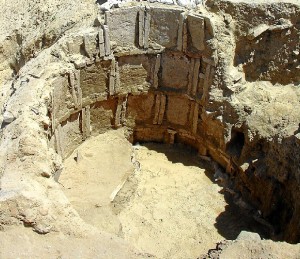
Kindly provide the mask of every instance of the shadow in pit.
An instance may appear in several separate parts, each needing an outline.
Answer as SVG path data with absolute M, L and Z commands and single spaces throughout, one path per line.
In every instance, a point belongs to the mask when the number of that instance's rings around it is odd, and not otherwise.
M 241 231 L 245 231 L 258 233 L 261 238 L 270 239 L 270 229 L 266 226 L 255 220 L 254 216 L 256 212 L 253 209 L 243 208 L 237 204 L 236 200 L 232 194 L 226 192 L 223 194 L 227 204 L 224 211 L 219 214 L 214 225 L 220 235 L 229 240 L 235 240 Z M 211 180 L 212 184 L 219 184 L 215 181 L 214 174 L 214 170 L 211 162 L 202 159 L 197 155 L 197 151 L 191 147 L 181 144 L 168 145 L 148 142 L 141 144 L 149 149 L 163 154 L 173 163 L 181 163 L 186 166 L 196 166 L 205 169 L 206 176 Z
M 268 239 L 270 238 L 270 228 L 262 224 L 255 220 L 254 216 L 255 212 L 250 210 L 251 209 L 242 208 L 235 203 L 232 194 L 224 193 L 225 201 L 229 204 L 225 206 L 225 210 L 221 213 L 219 215 L 216 219 L 216 223 L 214 224 L 220 235 L 222 235 L 225 239 L 232 240 L 236 239 L 242 230 L 243 231 L 258 233 L 261 238 Z

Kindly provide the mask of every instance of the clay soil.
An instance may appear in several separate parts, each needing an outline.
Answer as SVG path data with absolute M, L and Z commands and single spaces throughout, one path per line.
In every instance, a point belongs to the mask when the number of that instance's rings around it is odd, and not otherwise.
M 190 149 L 179 145 L 173 146 L 151 143 L 131 145 L 124 136 L 123 130 L 112 131 L 91 138 L 81 145 L 64 163 L 65 168 L 59 180 L 68 198 L 81 217 L 88 223 L 104 231 L 121 237 L 143 252 L 158 258 L 196 258 L 206 252 L 222 239 L 234 239 L 243 230 L 251 230 L 256 223 L 221 194 L 222 188 L 214 182 L 210 162 L 202 160 Z

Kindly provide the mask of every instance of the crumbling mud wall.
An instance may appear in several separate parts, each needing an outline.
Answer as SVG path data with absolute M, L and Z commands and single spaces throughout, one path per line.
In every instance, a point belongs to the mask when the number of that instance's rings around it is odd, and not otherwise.
M 296 242 L 300 239 L 299 211 L 300 205 L 298 199 L 300 182 L 299 171 L 299 115 L 296 108 L 299 107 L 300 93 L 298 88 L 299 44 L 299 6 L 289 5 L 291 16 L 282 18 L 275 4 L 271 9 L 265 5 L 254 7 L 247 4 L 230 6 L 225 0 L 216 5 L 208 1 L 208 7 L 192 11 L 180 7 L 138 3 L 105 12 L 97 17 L 93 26 L 88 26 L 65 36 L 51 47 L 43 51 L 37 58 L 26 63 L 12 84 L 15 90 L 4 106 L 0 147 L 3 151 L 1 155 L 1 189 L 3 193 L 2 220 L 6 224 L 16 223 L 20 220 L 42 234 L 53 230 L 74 231 L 76 214 L 66 200 L 57 199 L 60 187 L 52 180 L 58 178 L 61 170 L 61 160 L 67 157 L 81 143 L 90 136 L 100 134 L 111 128 L 126 127 L 130 141 L 152 141 L 170 143 L 180 142 L 195 147 L 201 156 L 211 156 L 218 164 L 220 170 L 229 175 L 224 186 L 226 190 L 233 191 L 252 205 L 260 220 L 268 221 L 272 224 L 273 238 Z M 263 65 L 270 60 L 270 55 L 264 55 L 264 61 L 260 60 L 259 51 L 266 48 L 278 54 L 273 60 L 273 68 Z M 64 226 L 50 216 L 59 211 L 59 215 L 73 221 Z M 248 16 L 242 16 L 240 11 L 251 13 L 250 8 L 261 14 L 251 22 Z M 43 202 L 49 200 L 50 212 L 45 215 L 38 211 Z M 35 204 L 28 209 L 16 201 L 17 196 Z M 272 48 L 270 41 L 286 45 L 286 51 L 282 55 L 279 47 Z M 288 66 L 288 79 L 279 75 Z M 261 25 L 268 15 L 272 17 L 265 26 Z M 281 60 L 287 56 L 289 61 L 283 66 Z M 39 194 L 32 194 L 31 188 L 37 189 Z M 61 206 L 66 209 L 62 213 Z

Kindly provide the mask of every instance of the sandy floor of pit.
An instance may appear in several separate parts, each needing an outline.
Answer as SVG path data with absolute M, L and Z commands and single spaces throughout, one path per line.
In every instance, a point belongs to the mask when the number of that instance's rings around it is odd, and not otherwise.
M 185 148 L 156 144 L 149 144 L 133 147 L 125 138 L 122 130 L 113 131 L 91 138 L 80 146 L 64 163 L 65 168 L 59 180 L 68 198 L 83 219 L 87 222 L 105 231 L 122 237 L 139 249 L 158 258 L 196 258 L 200 255 L 205 253 L 218 242 L 233 233 L 237 235 L 247 222 L 242 222 L 239 214 L 234 211 L 228 211 L 228 205 L 220 191 L 220 187 L 212 182 L 207 171 L 203 167 L 204 163 L 191 151 Z M 226 209 L 230 216 L 223 216 Z M 78 155 L 78 162 L 73 158 Z

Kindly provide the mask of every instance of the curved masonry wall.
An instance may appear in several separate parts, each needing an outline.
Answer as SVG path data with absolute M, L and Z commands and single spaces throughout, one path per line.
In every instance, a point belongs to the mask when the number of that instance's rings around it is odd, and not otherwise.
M 298 163 L 300 158 L 296 148 L 300 143 L 296 136 L 285 138 L 281 141 L 271 141 L 257 134 L 252 135 L 246 122 L 252 111 L 250 107 L 236 107 L 227 98 L 243 84 L 232 84 L 224 79 L 238 83 L 241 78 L 239 74 L 232 76 L 228 71 L 235 54 L 218 49 L 217 41 L 224 40 L 234 48 L 233 39 L 229 36 L 216 34 L 217 27 L 206 14 L 191 11 L 178 7 L 169 7 L 147 4 L 145 6 L 135 6 L 112 10 L 97 18 L 95 25 L 64 37 L 53 46 L 40 54 L 35 61 L 26 63 L 24 75 L 20 77 L 12 87 L 16 92 L 6 105 L 0 145 L 5 151 L 0 156 L 2 163 L 0 173 L 4 175 L 1 184 L 8 188 L 20 188 L 18 184 L 30 189 L 32 185 L 29 173 L 50 177 L 54 171 L 58 178 L 60 167 L 59 163 L 52 152 L 52 148 L 64 159 L 79 145 L 91 135 L 96 135 L 112 128 L 127 127 L 131 133 L 131 141 L 183 142 L 196 148 L 200 155 L 211 156 L 220 166 L 220 170 L 229 174 L 231 188 L 253 205 L 253 211 L 260 210 L 262 216 L 272 223 L 275 237 L 292 242 L 300 241 L 300 228 L 299 217 L 300 213 Z M 19 164 L 24 169 L 28 182 L 22 180 L 16 169 Z M 41 65 L 44 57 L 49 64 L 42 73 Z M 39 217 L 37 221 L 46 221 L 45 226 L 51 219 Z M 228 73 L 233 77 L 229 80 L 223 73 Z M 29 220 L 22 214 L 23 223 Z M 286 157 L 296 157 L 292 162 Z M 50 199 L 49 194 L 45 194 L 46 199 Z M 214 22 L 225 23 L 216 19 Z M 27 90 L 29 83 L 32 90 Z M 231 56 L 226 59 L 228 52 Z M 41 181 L 36 177 L 34 181 Z
M 213 51 L 206 45 L 206 41 L 213 37 L 209 19 L 195 14 L 188 14 L 182 9 L 147 8 L 134 7 L 126 9 L 118 9 L 105 13 L 105 23 L 96 31 L 77 37 L 75 42 L 67 42 L 68 50 L 74 54 L 83 52 L 89 58 L 89 62 L 75 63 L 76 70 L 60 78 L 54 80 L 51 116 L 52 120 L 52 127 L 49 133 L 50 143 L 63 158 L 67 157 L 73 149 L 91 134 L 98 134 L 110 128 L 125 126 L 133 129 L 134 140 L 173 142 L 177 140 L 186 141 L 199 149 L 201 154 L 205 155 L 207 145 L 202 136 L 207 122 L 202 111 L 203 104 L 207 102 L 209 87 L 212 81 L 216 62 L 211 56 Z M 125 24 L 121 29 L 117 24 Z

